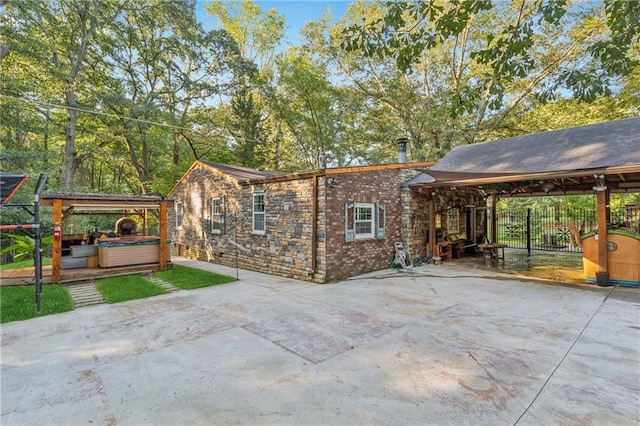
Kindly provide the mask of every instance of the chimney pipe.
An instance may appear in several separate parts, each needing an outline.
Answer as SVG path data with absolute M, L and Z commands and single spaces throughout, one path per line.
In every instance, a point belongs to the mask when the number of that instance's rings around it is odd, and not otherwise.
M 406 137 L 402 137 L 397 139 L 398 153 L 398 163 L 406 163 L 407 161 L 406 147 L 408 142 L 408 140 Z

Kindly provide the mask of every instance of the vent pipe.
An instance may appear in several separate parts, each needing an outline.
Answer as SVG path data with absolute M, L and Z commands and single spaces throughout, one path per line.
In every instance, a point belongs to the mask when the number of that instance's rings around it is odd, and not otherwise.
M 402 137 L 397 139 L 398 153 L 398 163 L 406 163 L 407 161 L 406 147 L 407 147 L 408 140 L 406 137 Z

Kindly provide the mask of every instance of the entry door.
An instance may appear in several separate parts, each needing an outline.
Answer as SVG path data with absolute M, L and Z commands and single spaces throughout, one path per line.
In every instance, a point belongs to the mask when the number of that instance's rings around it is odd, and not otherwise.
M 470 240 L 477 244 L 486 243 L 490 239 L 491 214 L 491 209 L 488 207 L 475 207 L 471 206 L 467 211 L 467 240 Z

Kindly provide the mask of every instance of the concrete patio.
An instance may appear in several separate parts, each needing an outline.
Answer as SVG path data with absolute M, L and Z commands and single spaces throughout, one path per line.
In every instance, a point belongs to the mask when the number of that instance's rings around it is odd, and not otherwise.
M 317 285 L 239 270 L 239 282 L 118 304 L 87 307 L 63 314 L 1 325 L 1 425 L 120 424 L 124 425 L 193 424 L 531 424 L 638 424 L 640 420 L 640 288 L 551 285 L 483 270 L 467 270 L 445 265 L 426 265 L 407 272 L 382 271 L 335 284 Z M 203 268 L 235 276 L 237 270 L 174 257 L 174 263 Z

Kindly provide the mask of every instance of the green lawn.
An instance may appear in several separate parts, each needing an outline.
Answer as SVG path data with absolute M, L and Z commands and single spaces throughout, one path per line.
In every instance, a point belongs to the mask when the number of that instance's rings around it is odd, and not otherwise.
M 113 303 L 165 294 L 166 290 L 160 287 L 139 275 L 127 275 L 129 276 L 114 277 L 101 279 L 97 281 L 97 289 L 103 296 L 108 303 Z
M 187 267 L 179 265 L 173 265 L 173 267 L 165 271 L 156 272 L 154 275 L 178 287 L 185 289 L 195 289 L 220 284 L 232 282 L 236 280 L 235 278 L 206 271 L 200 269 Z
M 35 299 L 35 286 L 31 285 L 9 286 L 4 286 L 0 287 L 0 323 L 28 319 L 41 316 L 59 313 L 73 310 L 73 302 L 66 288 L 60 285 L 48 284 L 44 284 L 41 296 L 41 312 L 38 314 Z
M 4 264 L 0 264 L 0 270 L 17 269 L 33 267 L 34 265 L 34 258 L 29 258 L 31 259 L 26 259 L 21 261 Z M 51 258 L 43 258 L 42 260 L 43 266 L 52 264 Z

